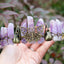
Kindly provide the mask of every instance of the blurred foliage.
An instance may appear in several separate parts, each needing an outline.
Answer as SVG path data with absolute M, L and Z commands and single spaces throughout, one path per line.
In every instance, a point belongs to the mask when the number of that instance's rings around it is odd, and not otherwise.
M 49 58 L 53 58 L 54 60 L 58 60 L 62 62 L 64 64 L 64 56 L 63 58 L 64 53 L 63 55 L 64 50 L 60 49 L 63 47 L 64 47 L 64 41 L 57 41 L 59 42 L 55 42 L 55 44 L 50 47 L 48 51 L 44 57 L 45 60 L 50 63 L 49 60 Z
M 64 0 L 59 1 L 61 0 L 36 0 L 34 1 L 36 2 L 34 3 L 37 7 L 38 7 L 38 6 L 43 8 L 46 9 L 54 9 L 56 13 L 61 15 L 64 16 Z M 35 4 L 35 3 L 36 3 L 37 1 L 37 4 Z
M 54 10 L 55 8 L 56 13 L 59 14 L 63 15 L 64 17 L 64 0 L 59 1 L 61 0 L 59 0 L 55 3 L 53 3 L 53 1 L 51 6 Z

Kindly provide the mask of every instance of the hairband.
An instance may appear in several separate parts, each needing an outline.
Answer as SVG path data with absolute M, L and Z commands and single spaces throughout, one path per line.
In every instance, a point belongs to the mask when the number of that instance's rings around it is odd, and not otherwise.
M 50 27 L 48 28 L 47 26 L 49 25 L 45 25 L 44 21 L 41 17 L 37 22 L 35 26 L 34 25 L 34 21 L 32 16 L 27 16 L 27 20 L 23 21 L 21 25 L 22 26 L 17 26 L 14 30 L 14 24 L 13 23 L 9 23 L 8 26 L 9 27 L 1 27 L 0 34 L 0 48 L 2 48 L 6 45 L 16 43 L 20 43 L 18 42 L 22 41 L 22 43 L 27 43 L 28 42 L 33 43 L 38 42 L 39 44 L 44 42 L 44 40 L 49 41 L 51 40 L 58 41 L 64 40 L 64 22 L 60 22 L 58 19 L 54 20 L 52 20 L 48 23 L 50 23 Z

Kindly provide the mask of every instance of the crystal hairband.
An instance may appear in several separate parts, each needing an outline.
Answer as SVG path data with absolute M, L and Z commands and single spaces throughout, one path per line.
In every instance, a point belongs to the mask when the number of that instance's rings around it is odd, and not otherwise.
M 27 16 L 27 20 L 23 21 L 20 27 L 18 25 L 14 31 L 14 24 L 13 23 L 9 23 L 8 26 L 9 27 L 1 27 L 0 36 L 0 47 L 2 47 L 9 44 L 13 44 L 13 42 L 16 43 L 20 43 L 18 42 L 22 41 L 22 43 L 27 43 L 28 40 L 30 43 L 35 43 L 37 41 L 39 43 L 43 43 L 44 40 L 50 41 L 49 40 L 59 41 L 64 40 L 64 22 L 60 22 L 58 19 L 54 20 L 52 20 L 50 21 L 50 25 L 49 30 L 45 25 L 43 20 L 41 17 L 37 22 L 35 27 L 34 24 L 33 17 L 29 16 Z

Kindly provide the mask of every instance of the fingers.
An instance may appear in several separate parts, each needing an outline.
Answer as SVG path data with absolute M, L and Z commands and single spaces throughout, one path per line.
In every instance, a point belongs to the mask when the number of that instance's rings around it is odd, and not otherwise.
M 27 47 L 33 49 L 34 51 L 38 49 L 37 48 L 42 44 L 40 44 L 37 42 L 33 44 L 32 44 L 28 42 L 26 44 Z
M 51 45 L 55 43 L 54 42 L 53 40 L 51 41 L 45 41 L 42 46 L 40 46 L 37 50 L 37 51 L 41 58 L 43 57 Z
M 42 44 L 40 44 L 37 42 L 33 44 L 32 44 L 30 48 L 34 50 L 34 51 L 38 49 L 37 48 Z
M 27 47 L 30 47 L 32 44 L 28 42 L 26 44 Z
M 23 51 L 25 51 L 28 47 L 24 44 L 20 42 L 20 44 L 18 44 L 18 47 Z

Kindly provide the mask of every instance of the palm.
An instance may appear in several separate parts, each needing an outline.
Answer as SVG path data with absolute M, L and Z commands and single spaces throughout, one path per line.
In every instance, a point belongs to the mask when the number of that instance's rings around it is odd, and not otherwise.
M 40 62 L 41 61 L 39 56 L 40 56 L 38 53 L 29 49 L 25 49 L 27 50 L 23 51 L 20 61 L 16 64 L 39 64 Z
M 39 64 L 41 62 L 42 58 L 48 49 L 54 43 L 53 41 L 50 41 L 50 42 L 45 42 L 43 44 L 40 45 L 40 44 L 37 44 L 37 43 L 33 44 L 31 46 L 30 45 L 28 45 L 27 46 L 21 43 L 22 44 L 16 45 L 16 44 L 12 46 L 12 45 L 7 46 L 3 51 L 1 55 L 1 59 L 3 59 L 3 58 L 6 59 L 4 60 L 4 63 L 2 62 L 2 60 L 1 60 L 1 64 L 4 64 L 6 62 L 6 64 Z M 30 47 L 33 48 L 35 51 L 32 50 L 27 47 Z M 7 61 L 7 62 L 6 61 Z

